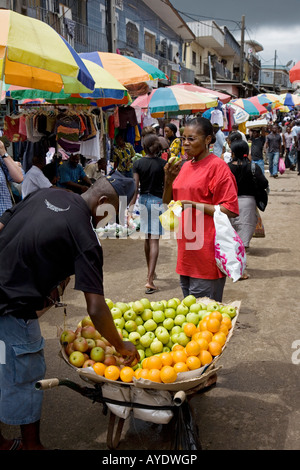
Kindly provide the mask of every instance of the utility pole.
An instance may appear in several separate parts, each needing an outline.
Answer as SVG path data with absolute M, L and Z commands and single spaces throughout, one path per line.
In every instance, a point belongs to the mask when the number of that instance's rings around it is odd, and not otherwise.
M 241 45 L 240 64 L 240 82 L 243 86 L 244 66 L 244 45 L 245 27 L 245 15 L 242 16 L 241 29 Z
M 108 0 L 107 3 L 107 16 L 108 22 L 107 26 L 108 30 L 108 52 L 110 52 L 115 53 L 117 44 L 116 43 L 116 4 L 115 0 Z
M 274 61 L 274 65 L 273 80 L 273 90 L 275 93 L 276 86 L 276 82 L 275 78 L 276 72 L 276 64 L 277 56 L 277 52 L 275 49 Z

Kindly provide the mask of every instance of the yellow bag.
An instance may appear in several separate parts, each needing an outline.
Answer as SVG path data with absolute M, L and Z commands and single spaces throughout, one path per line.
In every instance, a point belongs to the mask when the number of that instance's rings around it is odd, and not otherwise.
M 160 221 L 163 228 L 167 231 L 173 232 L 177 232 L 179 227 L 179 218 L 181 215 L 182 209 L 182 205 L 180 201 L 176 201 L 176 202 L 172 200 L 169 204 L 167 210 L 159 216 Z

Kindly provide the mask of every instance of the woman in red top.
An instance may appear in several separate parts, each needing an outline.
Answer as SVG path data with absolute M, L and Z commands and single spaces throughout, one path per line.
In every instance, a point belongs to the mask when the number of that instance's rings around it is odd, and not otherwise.
M 188 295 L 193 295 L 198 298 L 206 296 L 221 303 L 226 278 L 216 265 L 214 245 L 215 230 L 213 217 L 215 205 L 220 205 L 221 210 L 229 217 L 236 217 L 239 213 L 236 181 L 226 163 L 221 159 L 209 151 L 209 147 L 213 140 L 213 128 L 209 120 L 205 118 L 195 118 L 186 125 L 183 135 L 183 146 L 189 160 L 181 166 L 180 162 L 173 164 L 168 163 L 165 167 L 165 181 L 163 202 L 167 204 L 172 200 L 181 200 L 183 207 L 180 230 L 177 235 L 178 251 L 176 272 L 180 275 L 180 283 L 184 297 Z

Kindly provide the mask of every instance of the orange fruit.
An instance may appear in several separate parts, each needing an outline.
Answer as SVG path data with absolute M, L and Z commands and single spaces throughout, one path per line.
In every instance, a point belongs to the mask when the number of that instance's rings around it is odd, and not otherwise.
M 114 365 L 109 365 L 111 366 L 107 366 L 104 372 L 105 379 L 106 378 L 112 380 L 118 380 L 120 376 L 120 371 L 118 367 Z
M 141 369 L 141 371 L 139 375 L 139 378 L 147 379 L 148 378 L 148 374 L 149 370 L 150 369 L 145 368 Z
M 207 330 L 208 329 L 207 326 L 207 319 L 205 320 L 201 320 L 199 324 L 200 332 L 203 331 Z
M 105 368 L 106 370 L 106 365 L 100 362 L 97 362 L 92 366 L 94 371 L 95 371 L 97 375 L 103 376 L 104 374 Z
M 189 370 L 193 370 L 197 369 L 201 367 L 201 360 L 196 356 L 189 356 L 186 361 L 186 364 Z
M 185 362 L 178 362 L 173 365 L 174 370 L 178 373 L 181 372 L 185 372 L 189 370 Z
M 232 326 L 232 322 L 230 318 L 223 316 L 223 318 L 221 322 L 221 324 L 226 325 L 228 329 L 229 330 L 230 330 Z
M 135 371 L 130 367 L 128 366 L 124 366 L 120 371 L 120 377 L 121 381 L 128 383 L 132 382 L 133 380 L 133 376 L 135 375 Z
M 183 349 L 184 350 L 179 350 L 173 351 L 172 355 L 173 357 L 173 361 L 174 363 L 181 362 L 186 362 L 187 356 L 187 354 L 185 350 Z
M 161 381 L 160 374 L 160 370 L 158 369 L 152 368 L 154 369 L 149 369 L 147 376 L 147 379 L 152 381 L 160 383 Z
M 186 336 L 191 337 L 197 332 L 197 328 L 195 324 L 191 323 L 186 323 L 184 326 L 184 334 L 185 332 Z
M 223 318 L 223 315 L 218 311 L 213 311 L 209 314 L 209 318 L 215 318 L 219 320 L 221 322 Z
M 209 342 L 212 340 L 213 335 L 214 334 L 207 330 L 204 331 L 200 332 L 200 337 L 206 339 L 208 343 Z
M 219 330 L 221 322 L 218 320 L 214 318 L 208 318 L 207 323 L 207 330 L 213 333 L 215 333 Z
M 206 351 L 208 348 L 209 341 L 206 339 L 202 337 L 197 340 L 197 342 L 200 348 L 199 352 L 200 354 L 200 351 L 205 349 Z
M 202 366 L 206 365 L 212 362 L 213 358 L 210 352 L 206 350 L 202 350 L 198 356 L 199 360 L 200 358 L 201 364 Z
M 222 347 L 220 343 L 216 341 L 211 341 L 208 346 L 208 351 L 210 352 L 212 356 L 217 356 L 221 353 L 222 349 Z
M 228 335 L 229 331 L 226 325 L 221 322 L 221 323 L 220 327 L 219 332 L 223 332 L 226 336 Z
M 140 367 L 138 368 L 134 371 L 134 377 L 137 379 L 139 379 L 141 376 L 142 371 L 147 369 L 143 369 Z
M 142 368 L 144 369 L 148 369 L 149 368 L 147 364 L 148 364 L 148 358 L 145 358 L 142 362 Z
M 220 331 L 213 335 L 213 341 L 216 341 L 220 343 L 222 347 L 225 344 L 226 340 L 226 336 L 224 332 L 220 332 Z
M 164 352 L 166 353 L 161 353 L 160 358 L 161 358 L 162 366 L 166 366 L 167 365 L 172 366 L 173 364 L 173 358 L 171 352 Z
M 165 366 L 163 366 L 160 372 L 160 378 L 163 383 L 171 383 L 175 381 L 177 377 L 177 373 L 175 369 L 171 366 L 167 365 Z
M 161 369 L 162 365 L 162 361 L 160 356 L 159 356 L 154 355 L 147 358 L 147 368 L 152 369 Z
M 194 333 L 191 339 L 195 341 L 201 337 L 202 337 L 202 332 L 198 331 L 195 333 Z
M 172 351 L 183 350 L 184 348 L 182 345 L 178 344 L 176 344 L 172 349 Z
M 186 345 L 185 350 L 187 355 L 190 356 L 197 356 L 201 350 L 198 341 L 194 341 L 192 340 Z

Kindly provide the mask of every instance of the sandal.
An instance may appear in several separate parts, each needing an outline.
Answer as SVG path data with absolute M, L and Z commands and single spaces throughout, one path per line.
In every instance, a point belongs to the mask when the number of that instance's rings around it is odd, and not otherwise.
M 239 280 L 240 281 L 249 279 L 251 277 L 247 274 L 243 274 Z
M 22 450 L 23 447 L 22 440 L 21 438 L 15 438 L 15 440 L 14 438 L 11 446 L 8 450 Z
M 145 294 L 151 294 L 156 292 L 160 290 L 157 288 L 147 288 L 145 292 Z

